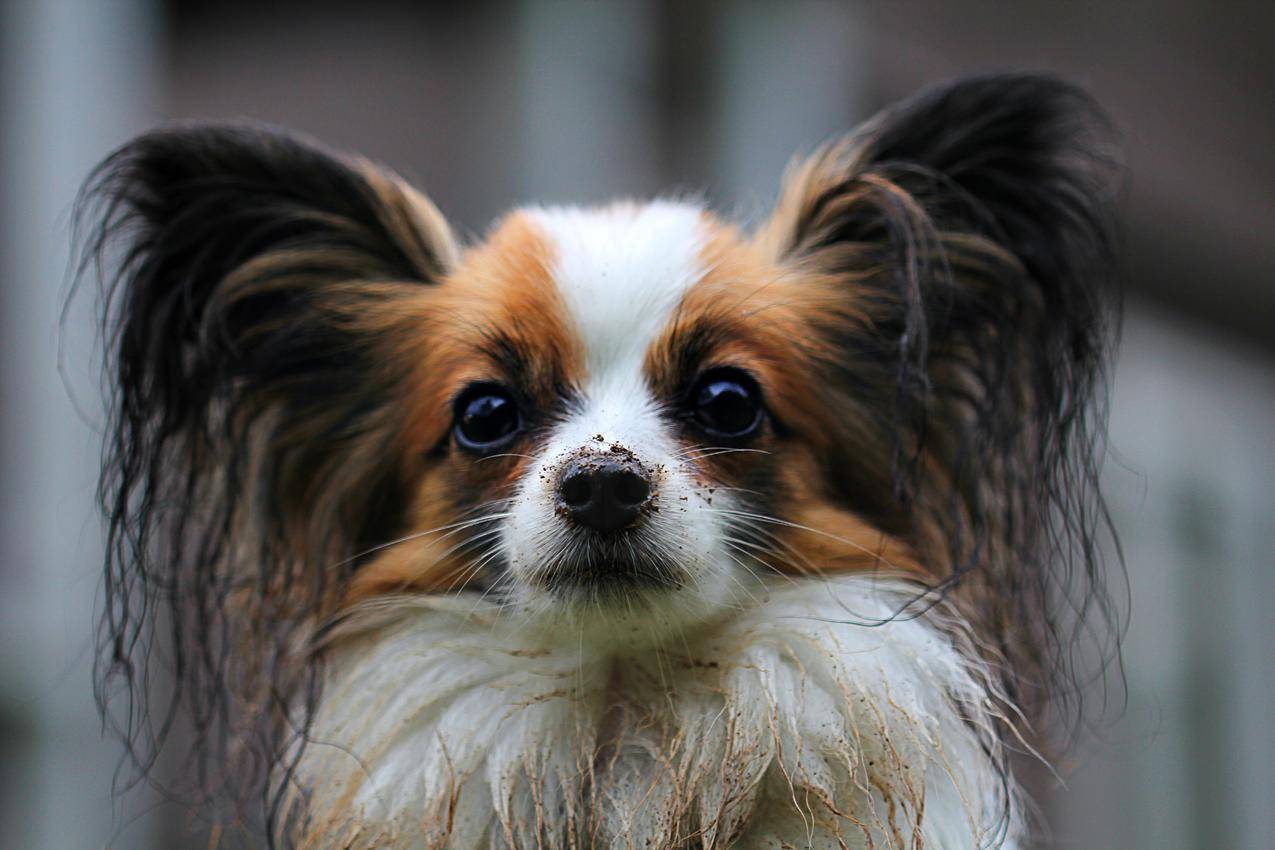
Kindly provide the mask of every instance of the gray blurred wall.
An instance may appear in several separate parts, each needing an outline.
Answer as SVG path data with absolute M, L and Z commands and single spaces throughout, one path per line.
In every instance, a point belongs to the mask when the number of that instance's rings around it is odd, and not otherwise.
M 67 291 L 69 209 L 82 178 L 102 155 L 159 116 L 156 53 L 159 42 L 158 9 L 144 0 L 29 0 L 3 5 L 0 20 L 0 846 L 56 850 L 105 846 L 143 802 L 113 803 L 109 790 L 120 749 L 102 737 L 90 686 L 94 610 L 100 573 L 101 531 L 93 504 L 98 448 L 99 405 L 89 360 L 93 339 L 91 299 L 66 315 L 65 334 L 59 341 L 61 310 Z M 145 838 L 124 845 L 147 847 Z

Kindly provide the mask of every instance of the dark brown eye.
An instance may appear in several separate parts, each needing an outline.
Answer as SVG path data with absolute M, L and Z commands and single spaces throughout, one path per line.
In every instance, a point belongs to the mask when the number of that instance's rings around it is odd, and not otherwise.
M 699 427 L 712 436 L 730 439 L 741 439 L 753 435 L 761 425 L 763 409 L 760 388 L 749 374 L 737 368 L 723 367 L 708 371 L 700 377 L 689 397 L 689 413 Z
M 461 447 L 474 452 L 486 453 L 495 451 L 510 443 L 521 427 L 521 419 L 517 404 L 509 390 L 497 384 L 474 384 L 464 390 L 457 398 L 454 411 L 456 440 Z

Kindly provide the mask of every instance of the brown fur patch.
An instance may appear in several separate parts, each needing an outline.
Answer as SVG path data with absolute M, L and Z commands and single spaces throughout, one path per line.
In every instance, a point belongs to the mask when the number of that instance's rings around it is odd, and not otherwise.
M 525 454 L 541 422 L 526 421 L 527 433 L 503 456 L 476 458 L 457 448 L 450 439 L 455 396 L 473 382 L 499 382 L 528 395 L 526 416 L 561 405 L 559 395 L 579 380 L 583 358 L 552 276 L 553 249 L 537 226 L 525 215 L 514 214 L 499 224 L 489 239 L 463 256 L 457 270 L 436 287 L 423 291 L 396 317 L 410 316 L 412 327 L 402 341 L 399 356 L 411 359 L 415 378 L 411 391 L 409 423 L 404 434 L 406 471 L 415 493 L 407 534 L 417 537 L 390 547 L 359 570 L 346 597 L 347 603 L 384 593 L 407 590 L 427 592 L 454 590 L 464 585 L 478 556 L 462 544 L 485 526 L 457 529 L 454 525 L 493 511 L 488 505 L 508 496 L 526 465 Z
M 866 472 L 846 466 L 856 447 L 835 443 L 832 435 L 843 434 L 855 415 L 818 383 L 818 374 L 844 354 L 825 331 L 837 322 L 848 328 L 866 322 L 844 280 L 771 262 L 766 245 L 743 240 L 733 228 L 713 223 L 703 252 L 704 278 L 685 295 L 673 322 L 651 348 L 645 367 L 658 393 L 672 402 L 683 396 L 697 375 L 710 368 L 728 365 L 749 371 L 761 385 L 771 422 L 747 448 L 763 452 L 709 452 L 698 462 L 707 478 L 723 485 L 757 490 L 758 510 L 777 522 L 757 521 L 771 551 L 763 559 L 778 571 L 797 574 L 879 570 L 916 574 L 924 573 L 910 549 L 899 538 L 875 525 L 836 498 L 829 482 Z M 878 451 L 866 429 L 859 436 L 860 451 Z M 687 434 L 689 444 L 703 443 L 701 435 Z

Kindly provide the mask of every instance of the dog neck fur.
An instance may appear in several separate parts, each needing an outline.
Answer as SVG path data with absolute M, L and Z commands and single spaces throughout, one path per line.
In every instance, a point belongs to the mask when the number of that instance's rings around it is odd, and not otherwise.
M 354 616 L 329 663 L 324 697 L 296 769 L 287 830 L 299 847 L 470 850 L 481 848 L 842 848 L 1015 848 L 1021 829 L 995 726 L 1003 718 L 988 676 L 933 610 L 920 619 L 893 617 L 914 589 L 880 578 L 852 577 L 775 587 L 754 609 L 706 626 L 659 650 L 630 656 L 566 639 L 531 639 L 499 611 L 458 597 L 387 600 Z

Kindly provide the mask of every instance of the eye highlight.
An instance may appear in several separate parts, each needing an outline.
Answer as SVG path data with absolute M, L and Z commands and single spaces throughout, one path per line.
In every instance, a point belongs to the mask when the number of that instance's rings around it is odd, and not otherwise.
M 516 400 L 508 389 L 498 384 L 480 383 L 470 385 L 457 397 L 454 406 L 454 432 L 457 443 L 464 449 L 478 453 L 491 453 L 509 444 L 521 429 L 522 419 Z
M 742 439 L 753 435 L 761 427 L 763 408 L 760 388 L 755 379 L 745 371 L 732 367 L 719 367 L 705 372 L 697 381 L 687 398 L 687 413 L 700 429 L 714 437 L 730 439 Z

